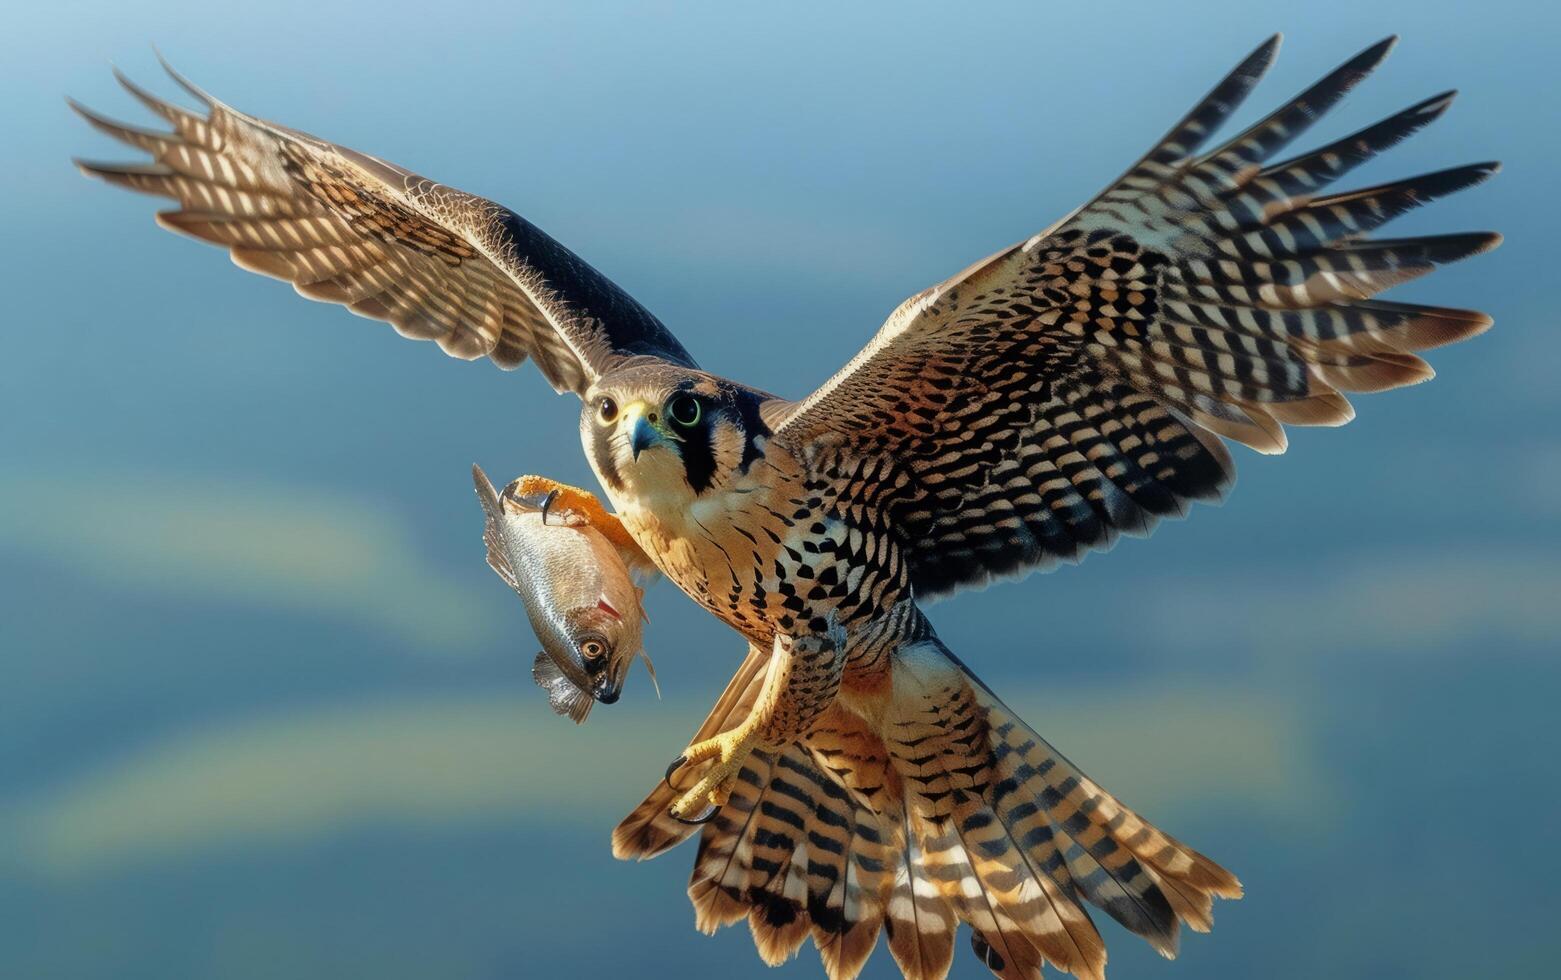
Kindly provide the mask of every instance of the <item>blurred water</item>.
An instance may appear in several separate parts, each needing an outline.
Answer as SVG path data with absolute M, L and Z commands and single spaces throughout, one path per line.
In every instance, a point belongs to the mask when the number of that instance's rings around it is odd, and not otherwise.
M 1242 483 L 1230 502 L 1082 566 L 942 602 L 931 613 L 945 639 L 1091 775 L 1242 875 L 1250 897 L 1218 908 L 1218 929 L 1166 964 L 1110 926 L 1113 977 L 1536 976 L 1560 954 L 1549 829 L 1561 798 L 1553 779 L 1561 583 L 1561 396 L 1553 380 L 1561 349 L 1546 289 L 1554 195 L 1555 14 L 1549 5 L 1375 3 L 997 6 L 980 16 L 935 6 L 448 4 L 437 12 L 395 0 L 339 10 L 290 0 L 233 9 L 160 0 L 144 5 L 59 3 L 13 12 L 0 44 L 8 241 L 0 364 L 0 975 L 22 977 L 456 977 L 759 975 L 763 970 L 740 929 L 702 938 L 682 897 L 691 847 L 642 866 L 613 862 L 606 836 L 692 729 L 737 662 L 742 645 L 664 584 L 651 593 L 649 638 L 668 698 L 658 704 L 637 673 L 622 704 L 577 730 L 552 717 L 528 678 L 533 645 L 520 608 L 484 567 L 468 466 L 590 483 L 574 437 L 575 408 L 533 375 L 467 365 L 231 267 L 221 255 L 152 228 L 153 202 L 83 182 L 68 157 L 123 157 L 67 113 L 61 95 L 144 122 L 105 70 L 110 59 L 165 90 L 146 42 L 224 100 L 509 203 L 588 257 L 667 321 L 707 368 L 800 395 L 843 363 L 899 299 L 1046 225 L 1099 189 L 1267 32 L 1289 33 L 1279 63 L 1246 120 L 1383 34 L 1405 34 L 1390 62 L 1315 134 L 1326 140 L 1452 85 L 1464 91 L 1448 118 L 1355 177 L 1359 184 L 1489 157 L 1508 164 L 1496 181 L 1399 221 L 1394 232 L 1501 229 L 1504 248 L 1405 289 L 1405 298 L 1489 309 L 1499 326 L 1476 343 L 1434 354 L 1436 384 L 1358 402 L 1362 417 L 1343 430 L 1298 433 L 1281 461 L 1240 453 Z M 785 974 L 819 975 L 811 948 Z M 986 975 L 962 951 L 955 975 Z M 893 975 L 881 949 L 867 975 Z

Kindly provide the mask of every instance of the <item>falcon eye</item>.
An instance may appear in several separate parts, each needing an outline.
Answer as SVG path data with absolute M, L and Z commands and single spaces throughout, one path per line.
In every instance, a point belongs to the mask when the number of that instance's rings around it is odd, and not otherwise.
M 674 397 L 667 405 L 667 413 L 675 423 L 683 427 L 692 427 L 700 421 L 702 414 L 702 407 L 700 401 L 691 395 L 681 394 Z
M 598 406 L 599 418 L 602 423 L 612 423 L 618 414 L 618 407 L 613 399 L 604 397 L 600 401 Z
M 587 639 L 580 646 L 580 652 L 585 659 L 592 662 L 601 660 L 606 655 L 607 651 L 605 643 L 597 639 Z

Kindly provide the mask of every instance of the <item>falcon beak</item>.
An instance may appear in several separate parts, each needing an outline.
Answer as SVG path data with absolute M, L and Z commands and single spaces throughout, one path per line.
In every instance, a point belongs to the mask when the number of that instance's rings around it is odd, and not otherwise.
M 647 419 L 641 417 L 635 421 L 631 431 L 630 446 L 633 456 L 637 460 L 642 451 L 660 440 L 659 434 Z
M 635 461 L 639 458 L 642 451 L 653 446 L 665 444 L 668 438 L 650 416 L 648 407 L 642 402 L 637 402 L 625 408 L 625 422 L 630 428 L 630 448 Z

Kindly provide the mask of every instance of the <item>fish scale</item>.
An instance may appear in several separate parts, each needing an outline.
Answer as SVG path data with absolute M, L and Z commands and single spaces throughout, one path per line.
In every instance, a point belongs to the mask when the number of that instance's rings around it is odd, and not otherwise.
M 538 501 L 516 494 L 514 483 L 499 495 L 479 466 L 473 466 L 473 479 L 485 516 L 484 538 L 489 566 L 521 597 L 532 627 L 542 645 L 533 667 L 533 678 L 547 692 L 553 711 L 582 723 L 596 700 L 615 702 L 626 672 L 636 655 L 643 656 L 641 594 L 614 545 L 583 517 L 551 505 L 552 495 Z M 603 648 L 594 658 L 586 656 L 591 643 Z

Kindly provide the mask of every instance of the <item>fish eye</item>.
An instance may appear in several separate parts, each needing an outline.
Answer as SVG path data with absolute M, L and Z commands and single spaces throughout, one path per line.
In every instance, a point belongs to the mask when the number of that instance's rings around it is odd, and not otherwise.
M 618 414 L 618 407 L 613 399 L 609 397 L 603 397 L 598 404 L 598 412 L 599 418 L 602 423 L 610 423 L 614 421 Z
M 606 657 L 608 650 L 605 642 L 595 637 L 582 640 L 579 648 L 582 656 L 587 662 L 594 663 Z
M 702 415 L 702 407 L 700 401 L 693 396 L 686 394 L 679 394 L 667 403 L 667 413 L 677 425 L 684 427 L 692 427 L 698 423 Z

